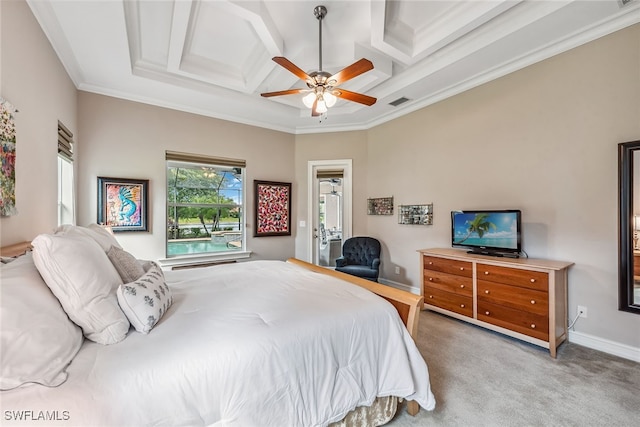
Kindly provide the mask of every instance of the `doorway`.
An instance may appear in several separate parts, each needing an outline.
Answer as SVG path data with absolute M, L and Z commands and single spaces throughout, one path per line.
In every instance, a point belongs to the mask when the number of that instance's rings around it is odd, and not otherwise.
M 308 164 L 309 201 L 308 205 L 309 245 L 310 262 L 317 265 L 327 267 L 335 267 L 335 259 L 341 255 L 342 242 L 351 236 L 352 224 L 351 208 L 352 204 L 351 159 L 343 160 L 311 161 Z

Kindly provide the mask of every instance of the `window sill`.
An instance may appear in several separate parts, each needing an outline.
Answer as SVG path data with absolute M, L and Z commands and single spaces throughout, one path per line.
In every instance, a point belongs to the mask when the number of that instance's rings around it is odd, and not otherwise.
M 210 254 L 180 256 L 162 259 L 159 259 L 158 262 L 163 270 L 170 270 L 175 267 L 196 266 L 207 264 L 224 263 L 224 262 L 233 261 L 240 259 L 245 259 L 250 257 L 252 251 L 243 251 L 239 252 L 229 252 L 217 254 Z

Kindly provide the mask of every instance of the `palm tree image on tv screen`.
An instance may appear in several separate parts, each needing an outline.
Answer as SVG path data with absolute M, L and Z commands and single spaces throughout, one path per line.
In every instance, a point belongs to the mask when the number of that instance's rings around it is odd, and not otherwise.
M 517 212 L 473 213 L 456 212 L 452 217 L 453 221 L 453 244 L 456 245 L 504 249 L 518 249 L 518 223 Z

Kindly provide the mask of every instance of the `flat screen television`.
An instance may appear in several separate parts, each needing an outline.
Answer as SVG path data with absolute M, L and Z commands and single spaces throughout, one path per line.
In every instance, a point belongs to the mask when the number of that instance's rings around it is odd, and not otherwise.
M 468 248 L 470 253 L 498 256 L 518 257 L 521 251 L 521 210 L 464 210 L 464 211 L 451 211 L 451 235 L 453 247 Z

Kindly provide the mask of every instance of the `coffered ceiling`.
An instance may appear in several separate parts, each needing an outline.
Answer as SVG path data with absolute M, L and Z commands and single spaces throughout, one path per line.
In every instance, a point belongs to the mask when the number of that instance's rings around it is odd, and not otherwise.
M 78 89 L 291 133 L 306 133 L 370 128 L 628 26 L 640 22 L 640 0 L 508 0 L 424 0 L 287 0 L 238 1 L 214 0 L 26 0 Z M 306 87 L 300 79 L 271 60 L 275 56 L 284 56 L 306 72 L 319 70 L 319 23 L 313 13 L 314 7 L 321 4 L 329 10 L 322 24 L 322 69 L 333 74 L 363 57 L 373 61 L 374 69 L 342 84 L 342 88 L 376 97 L 378 102 L 369 107 L 340 99 L 324 118 L 312 117 L 300 94 L 265 98 L 259 93 Z M 400 98 L 408 100 L 394 106 Z

